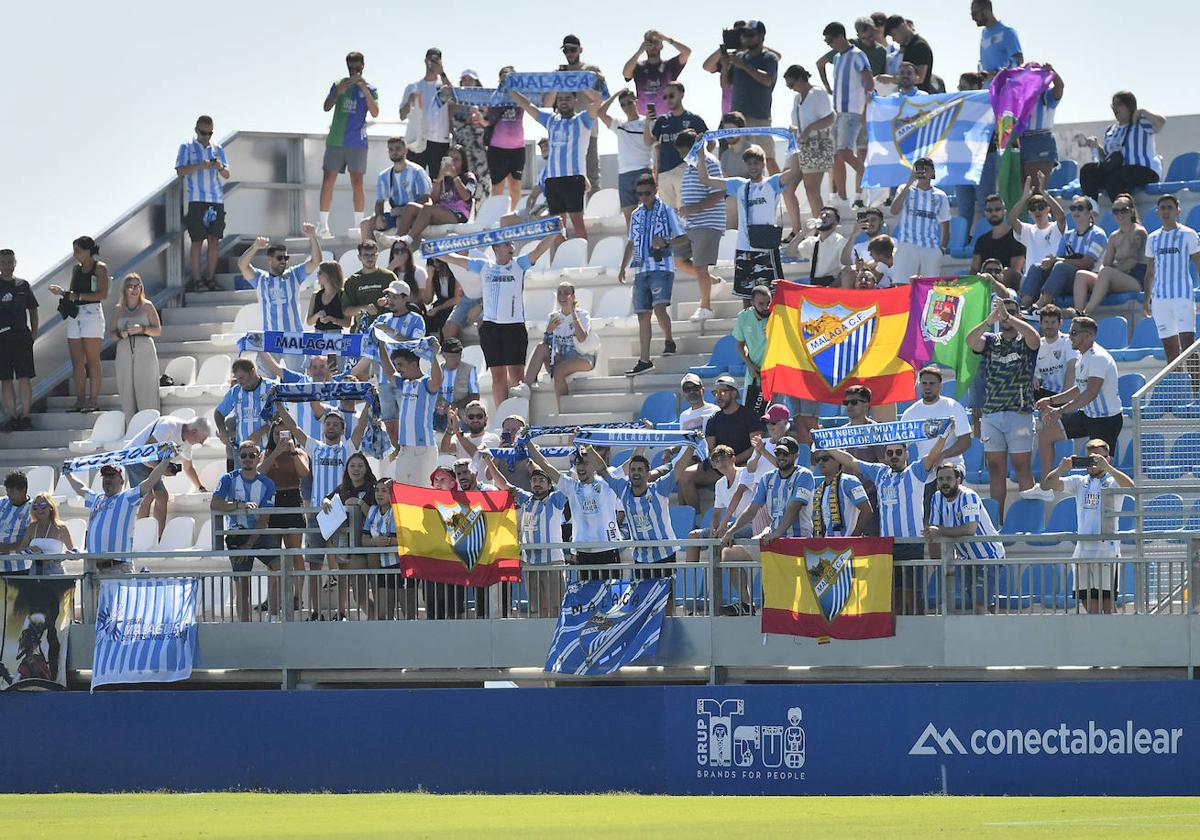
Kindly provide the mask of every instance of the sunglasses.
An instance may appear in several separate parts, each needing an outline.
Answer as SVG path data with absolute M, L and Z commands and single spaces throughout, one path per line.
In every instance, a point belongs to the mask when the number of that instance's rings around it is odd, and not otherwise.
M 845 406 L 854 404 L 858 404 L 865 403 L 865 400 L 851 398 L 843 400 L 842 404 Z
M 698 391 L 701 390 L 701 386 L 697 385 L 689 385 L 691 384 L 682 386 L 682 390 L 686 392 Z
M 273 258 L 277 261 L 284 262 L 290 261 L 290 256 L 285 254 L 283 255 L 278 255 Z
M 890 450 L 885 450 L 885 457 L 901 457 L 905 454 L 905 450 L 901 449 L 894 449 Z
M 257 453 L 253 452 L 243 452 L 239 454 L 239 459 L 253 459 L 258 457 Z
M 1032 211 L 1039 211 L 1044 210 L 1048 208 L 1048 204 L 1039 202 L 1037 203 L 1030 203 L 1028 208 Z
M 464 417 L 468 420 L 482 420 L 486 419 L 486 415 L 480 414 L 469 414 Z
M 832 456 L 822 455 L 823 456 L 817 456 L 812 460 L 816 463 L 821 463 L 832 460 Z
M 1073 212 L 1086 212 L 1091 209 L 1088 205 L 1078 204 L 1072 204 L 1069 209 Z
M 32 510 L 46 510 L 50 507 L 48 503 L 44 502 L 41 502 L 32 504 Z
M 1127 207 L 1114 207 L 1111 212 L 1115 215 L 1121 214 L 1119 215 L 1130 214 L 1132 211 L 1132 209 Z

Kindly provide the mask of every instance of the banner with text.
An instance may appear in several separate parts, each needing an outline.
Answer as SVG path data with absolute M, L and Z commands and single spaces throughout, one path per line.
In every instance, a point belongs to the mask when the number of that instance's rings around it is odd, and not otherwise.
M 130 580 L 102 579 L 95 629 L 96 633 L 91 688 L 109 684 L 147 682 L 171 682 L 189 679 L 191 674 L 196 645 L 196 600 L 198 585 L 197 578 L 148 578 Z

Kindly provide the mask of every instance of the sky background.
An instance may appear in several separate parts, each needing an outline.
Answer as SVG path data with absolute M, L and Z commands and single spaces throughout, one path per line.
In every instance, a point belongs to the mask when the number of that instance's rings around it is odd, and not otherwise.
M 451 77 L 467 66 L 479 71 L 485 86 L 494 86 L 496 70 L 509 62 L 521 70 L 549 70 L 561 60 L 561 36 L 575 32 L 584 44 L 584 60 L 601 66 L 615 91 L 622 66 L 652 27 L 694 48 L 693 59 L 682 75 L 688 107 L 713 124 L 720 115 L 717 79 L 699 67 L 733 19 L 760 16 L 767 27 L 767 44 L 783 54 L 781 68 L 796 62 L 811 70 L 824 49 L 820 32 L 834 18 L 851 30 L 854 18 L 881 6 L 829 5 L 814 15 L 799 14 L 796 2 L 760 0 L 744 5 L 711 2 L 648 4 L 643 2 L 553 3 L 512 0 L 497 4 L 448 0 L 424 7 L 414 21 L 403 20 L 400 6 L 380 4 L 371 16 L 325 0 L 178 5 L 140 0 L 101 4 L 67 0 L 61 3 L 22 3 L 5 11 L 5 47 L 0 52 L 0 112 L 6 116 L 0 134 L 0 246 L 17 249 L 18 275 L 32 279 L 68 254 L 73 237 L 97 232 L 172 176 L 177 145 L 190 138 L 197 113 L 213 114 L 218 138 L 237 130 L 326 131 L 329 119 L 320 108 L 330 83 L 345 74 L 344 54 L 356 49 L 366 53 L 365 77 L 380 90 L 381 117 L 395 117 L 403 86 L 421 76 L 424 48 L 439 45 Z M 1182 37 L 1183 3 L 1161 0 L 1138 7 L 1109 0 L 1085 4 L 996 0 L 997 17 L 1018 30 L 1027 60 L 1053 63 L 1067 84 L 1058 122 L 1108 119 L 1110 93 L 1123 87 L 1135 91 L 1141 105 L 1168 116 L 1200 113 L 1200 93 L 1178 48 L 1167 45 L 1173 31 Z M 977 67 L 979 32 L 969 17 L 969 0 L 908 0 L 892 10 L 913 19 L 934 50 L 934 69 L 953 89 L 959 73 Z M 774 98 L 775 124 L 786 125 L 793 96 L 779 81 Z M 611 134 L 601 131 L 601 152 L 615 150 Z

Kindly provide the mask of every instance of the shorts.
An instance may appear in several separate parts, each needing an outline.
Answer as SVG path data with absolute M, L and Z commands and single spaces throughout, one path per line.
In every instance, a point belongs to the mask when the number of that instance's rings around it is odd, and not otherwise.
M 304 515 L 299 513 L 281 514 L 272 513 L 269 518 L 269 528 L 281 528 L 304 529 L 307 525 Z M 291 489 L 277 490 L 275 497 L 275 506 L 284 508 L 293 507 L 303 507 L 304 503 L 301 492 L 298 488 Z
M 911 277 L 936 277 L 942 274 L 943 253 L 940 248 L 916 245 L 909 243 L 897 243 L 893 260 L 892 277 L 896 284 L 908 284 Z
M 524 323 L 504 324 L 482 321 L 479 328 L 479 337 L 486 365 L 489 369 L 504 366 L 525 366 L 528 349 L 528 332 Z
M 391 466 L 383 465 L 383 472 L 388 473 L 399 483 L 420 487 L 430 487 L 430 475 L 438 464 L 438 454 L 436 446 L 421 446 L 402 444 L 397 447 L 395 460 Z
M 357 148 L 341 146 L 326 146 L 323 159 L 322 169 L 326 172 L 333 172 L 344 173 L 348 170 L 354 173 L 364 173 L 367 165 L 367 147 Z
M 657 180 L 658 196 L 665 205 L 677 209 L 681 206 L 681 193 L 682 181 L 688 165 L 682 162 L 670 170 L 660 171 Z
M 548 210 L 550 214 L 573 213 L 582 213 L 584 209 L 585 185 L 586 180 L 584 175 L 575 175 L 546 178 L 544 192 Z
M 833 144 L 836 151 L 855 151 L 859 148 L 865 146 L 864 118 L 862 114 L 842 112 L 836 114 L 835 123 L 833 129 Z
M 733 295 L 740 298 L 750 298 L 753 288 L 758 285 L 765 285 L 771 287 L 775 280 L 783 277 L 783 269 L 778 249 L 769 251 L 751 250 L 737 250 L 735 256 L 735 269 L 733 287 Z
M 835 154 L 832 131 L 828 129 L 823 129 L 815 132 L 802 140 L 798 144 L 798 159 L 802 173 L 822 173 L 830 170 L 833 165 Z
M 105 332 L 105 318 L 102 306 L 97 302 L 80 305 L 77 317 L 66 319 L 68 339 L 103 339 Z
M 194 243 L 209 237 L 223 237 L 225 228 L 225 208 L 223 203 L 197 202 L 189 202 L 185 218 L 185 226 L 189 237 Z M 206 214 L 213 210 L 211 221 L 205 221 Z
M 654 568 L 663 564 L 674 564 L 677 559 L 676 553 L 673 553 L 660 560 L 642 564 L 634 570 L 634 577 L 637 579 L 659 579 L 668 577 L 673 575 L 675 571 L 674 567 L 668 568 Z
M 576 347 L 572 346 L 555 354 L 552 358 L 550 366 L 551 375 L 553 375 L 554 368 L 558 363 L 571 360 L 582 360 L 586 362 L 594 369 L 597 358 L 597 354 L 593 353 L 581 353 Z
M 1194 334 L 1196 329 L 1195 316 L 1195 302 L 1187 299 L 1164 299 L 1152 298 L 1151 311 L 1160 339 L 1175 337 L 1181 334 Z
M 1052 130 L 1040 130 L 1030 131 L 1026 130 L 1019 138 L 1021 164 L 1045 162 L 1057 164 L 1059 158 L 1055 136 Z
M 14 379 L 33 379 L 35 374 L 32 336 L 26 332 L 20 335 L 0 335 L 0 381 L 8 381 Z
M 144 481 L 148 479 L 153 469 L 157 466 L 157 462 L 152 463 L 147 463 L 129 464 L 125 466 L 126 476 L 130 488 L 140 485 Z M 151 493 L 167 492 L 163 481 L 161 477 L 151 490 Z
M 819 417 L 823 404 L 818 401 L 787 396 L 784 399 L 785 404 L 789 407 L 793 418 L 800 417 Z
M 618 177 L 618 184 L 619 202 L 621 209 L 635 208 L 639 202 L 636 195 L 636 182 L 643 174 L 652 174 L 648 167 L 628 172 L 621 172 Z
M 526 162 L 526 151 L 524 147 L 512 149 L 502 148 L 489 146 L 485 152 L 492 185 L 497 185 L 509 177 L 521 181 Z
M 399 396 L 395 384 L 390 378 L 381 376 L 379 383 L 379 396 L 381 411 L 381 419 L 385 422 L 397 421 L 399 414 Z
M 264 556 L 250 556 L 230 557 L 230 563 L 233 572 L 252 572 L 254 561 L 257 560 L 269 569 L 276 569 L 279 564 L 279 556 L 262 555 Z M 227 534 L 225 538 L 226 549 L 238 549 L 243 547 L 244 535 L 236 534 Z M 268 551 L 268 545 L 263 545 L 261 541 L 257 547 Z M 271 537 L 264 538 L 270 543 Z
M 304 514 L 308 528 L 313 530 L 305 534 L 305 548 L 333 548 L 348 546 L 348 534 L 345 527 L 341 527 L 327 539 L 322 536 L 315 514 Z M 319 569 L 324 565 L 325 557 L 319 554 L 310 554 L 303 557 L 310 568 Z
M 1067 438 L 1089 440 L 1095 438 L 1105 441 L 1108 445 L 1110 453 L 1117 453 L 1117 441 L 1123 425 L 1123 415 L 1119 414 L 1103 417 L 1090 417 L 1081 410 L 1077 410 L 1062 416 L 1062 424 Z
M 746 137 L 747 144 L 757 144 L 762 148 L 768 160 L 773 160 L 775 157 L 775 137 L 772 135 L 752 135 Z M 745 116 L 746 127 L 770 127 L 773 123 L 771 118 L 757 118 Z
M 432 177 L 439 170 L 442 157 L 446 156 L 450 147 L 449 142 L 439 142 L 427 141 L 425 148 L 422 152 L 409 152 L 407 158 L 411 161 L 425 168 Z
M 1034 433 L 1033 414 L 1013 411 L 1002 411 L 983 414 L 981 425 L 981 438 L 986 452 L 1030 453 L 1033 447 Z
M 596 552 L 578 551 L 575 555 L 575 563 L 579 565 L 608 565 L 620 563 L 620 555 L 618 550 L 613 549 Z M 579 572 L 579 578 L 584 581 L 591 580 L 605 580 L 613 576 L 601 570 L 585 570 Z M 615 576 L 620 576 L 618 571 Z
M 700 265 L 708 267 L 715 265 L 718 259 L 720 245 L 724 232 L 723 230 L 709 227 L 697 227 L 686 230 L 688 243 L 675 251 L 676 255 L 679 259 L 688 259 L 695 265 Z
M 472 298 L 463 296 L 453 308 L 447 319 L 448 322 L 452 322 L 465 329 L 470 323 L 469 318 L 470 312 L 476 307 L 482 305 L 482 298 Z
M 673 287 L 674 271 L 658 271 L 640 272 L 635 277 L 632 298 L 632 306 L 633 312 L 638 314 L 651 312 L 656 307 L 670 305 Z

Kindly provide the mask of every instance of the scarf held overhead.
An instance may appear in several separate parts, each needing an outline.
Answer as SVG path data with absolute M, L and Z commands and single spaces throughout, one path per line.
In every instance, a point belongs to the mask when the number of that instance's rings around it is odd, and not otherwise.
M 787 153 L 789 157 L 798 151 L 798 146 L 794 133 L 790 130 L 785 128 L 765 127 L 741 127 L 737 128 L 713 129 L 705 132 L 696 142 L 686 155 L 685 162 L 692 166 L 696 166 L 700 158 L 701 151 L 708 141 L 717 141 L 734 137 L 770 135 L 784 139 L 787 145 Z M 764 150 L 768 155 L 772 157 L 772 150 Z
M 240 352 L 266 352 L 276 355 L 288 354 L 321 355 L 335 354 L 340 356 L 357 357 L 362 356 L 362 335 L 357 333 L 318 332 L 300 332 L 266 331 L 248 333 L 236 342 Z
M 427 259 L 476 248 L 531 239 L 539 239 L 552 234 L 561 234 L 563 230 L 561 217 L 555 216 L 550 218 L 484 231 L 454 235 L 425 241 L 421 245 L 422 255 Z
M 365 400 L 373 417 L 379 417 L 380 405 L 374 385 L 368 382 L 348 381 L 323 382 L 279 383 L 272 386 L 260 414 L 261 420 L 269 420 L 273 417 L 276 402 L 307 402 L 311 401 L 326 402 L 345 400 Z
M 65 461 L 62 467 L 64 473 L 98 469 L 104 466 L 112 466 L 116 467 L 151 462 L 158 462 L 175 454 L 176 448 L 172 442 L 158 442 L 85 456 Z
M 517 91 L 529 98 L 549 93 L 570 92 L 598 89 L 601 96 L 606 99 L 610 96 L 607 86 L 594 71 L 579 70 L 574 71 L 522 72 L 510 72 L 501 83 L 494 96 L 493 104 L 501 104 L 497 101 L 511 91 Z

